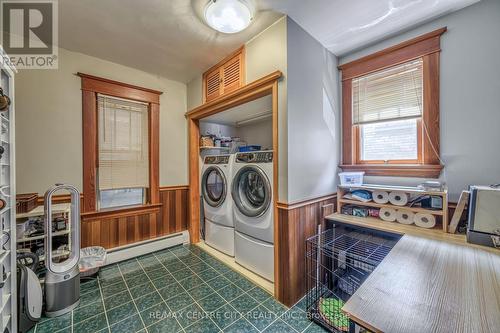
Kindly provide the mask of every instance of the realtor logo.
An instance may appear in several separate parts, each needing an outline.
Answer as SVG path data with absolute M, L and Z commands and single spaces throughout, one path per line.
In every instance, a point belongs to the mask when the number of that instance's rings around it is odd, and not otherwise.
M 2 47 L 7 55 L 1 60 L 19 69 L 57 69 L 57 49 L 58 36 L 57 23 L 57 0 L 45 0 L 41 1 L 33 0 L 29 1 L 17 0 L 1 0 L 1 9 Z

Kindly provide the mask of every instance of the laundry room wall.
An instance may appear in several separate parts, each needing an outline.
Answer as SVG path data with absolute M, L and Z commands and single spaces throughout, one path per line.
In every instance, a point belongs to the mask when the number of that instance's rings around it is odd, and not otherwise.
M 287 90 L 286 86 L 287 68 L 287 38 L 286 34 L 287 26 L 287 20 L 285 15 L 270 26 L 245 44 L 246 56 L 246 83 L 252 82 L 277 70 L 279 70 L 284 74 L 278 85 L 278 115 L 279 113 L 278 125 L 279 147 L 287 147 L 287 123 L 286 119 L 287 105 Z M 288 178 L 288 170 L 287 165 L 288 161 L 287 152 L 287 148 L 279 150 L 279 200 L 286 202 L 288 199 L 288 192 L 287 188 Z M 202 104 L 202 72 L 189 82 L 187 86 L 187 104 L 189 110 Z
M 287 32 L 288 74 L 287 80 L 288 154 L 288 202 L 292 203 L 328 195 L 336 192 L 337 180 L 336 174 L 340 155 L 340 132 L 339 125 L 340 117 L 339 82 L 336 56 L 331 53 L 290 18 L 288 18 Z
M 440 78 L 440 135 L 441 157 L 445 166 L 440 179 L 447 182 L 451 200 L 456 201 L 462 191 L 472 184 L 491 184 L 500 182 L 500 157 L 497 146 L 500 141 L 500 132 L 498 128 L 500 121 L 499 107 L 500 103 L 500 60 L 497 56 L 500 52 L 500 44 L 498 34 L 500 27 L 498 16 L 500 9 L 500 0 L 482 0 L 482 1 L 361 50 L 344 56 L 340 59 L 340 63 L 345 63 L 445 26 L 449 29 L 441 37 Z M 420 183 L 424 180 L 420 178 L 383 177 L 365 177 L 368 183 L 415 185 Z
M 81 79 L 74 74 L 80 72 L 157 90 L 163 91 L 160 101 L 160 186 L 183 185 L 188 183 L 187 148 L 187 130 L 184 114 L 186 110 L 186 85 L 152 74 L 93 57 L 59 48 L 59 68 L 55 70 L 20 70 L 16 77 L 16 180 L 18 193 L 35 192 L 42 194 L 52 185 L 58 181 L 76 185 L 82 191 L 82 110 Z
M 202 121 L 201 123 L 200 121 L 200 134 L 203 135 L 215 135 L 219 137 L 235 137 L 239 135 L 239 132 L 237 128 L 233 126 Z
M 268 119 L 254 123 L 243 126 L 238 128 L 238 136 L 242 138 L 247 144 L 252 145 L 258 145 L 262 146 L 262 149 L 272 150 L 273 145 L 272 136 L 272 119 Z

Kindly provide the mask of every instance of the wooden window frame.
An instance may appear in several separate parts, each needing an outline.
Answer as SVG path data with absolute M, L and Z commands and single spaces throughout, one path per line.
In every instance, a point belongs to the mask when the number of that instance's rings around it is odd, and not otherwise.
M 436 178 L 440 175 L 442 168 L 440 156 L 439 105 L 439 84 L 440 36 L 448 29 L 444 27 L 348 63 L 338 66 L 342 73 L 342 161 L 340 168 L 345 171 L 364 171 L 366 175 Z M 377 161 L 359 161 L 359 127 L 352 124 L 352 80 L 362 76 L 420 58 L 423 62 L 423 112 L 418 131 L 418 139 L 422 146 L 418 148 L 419 156 L 417 161 L 388 161 L 388 163 L 381 163 Z
M 76 73 L 81 79 L 82 101 L 83 139 L 83 200 L 82 213 L 91 213 L 97 211 L 97 181 L 96 177 L 98 165 L 98 118 L 97 95 L 98 93 L 115 97 L 148 103 L 148 132 L 149 164 L 149 186 L 147 196 L 147 204 L 140 207 L 155 206 L 160 203 L 159 184 L 159 116 L 160 96 L 163 92 L 128 84 L 82 73 Z M 123 210 L 124 208 L 109 209 L 115 211 Z

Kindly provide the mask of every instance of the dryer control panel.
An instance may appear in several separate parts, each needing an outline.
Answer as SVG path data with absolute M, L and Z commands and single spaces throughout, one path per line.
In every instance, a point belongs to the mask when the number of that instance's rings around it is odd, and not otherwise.
M 268 151 L 266 152 L 256 152 L 238 153 L 236 156 L 236 163 L 269 163 L 273 161 L 273 153 L 272 151 Z
M 228 155 L 215 155 L 213 156 L 206 156 L 204 162 L 206 164 L 228 164 L 230 156 Z

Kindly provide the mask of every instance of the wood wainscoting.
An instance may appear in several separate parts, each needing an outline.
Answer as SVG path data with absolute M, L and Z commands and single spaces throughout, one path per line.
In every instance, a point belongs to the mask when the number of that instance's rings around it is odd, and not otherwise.
M 159 203 L 110 211 L 81 213 L 81 246 L 102 246 L 107 249 L 121 246 L 130 245 L 134 243 L 188 230 L 189 187 L 185 185 L 176 186 L 160 187 Z M 55 195 L 52 203 L 69 203 L 70 195 Z M 44 205 L 43 195 L 38 197 L 37 204 Z M 81 194 L 81 204 L 84 198 Z
M 132 209 L 126 209 L 118 211 L 89 213 L 82 213 L 81 218 L 81 247 L 94 246 L 101 246 L 107 249 L 123 246 L 150 239 L 161 236 L 162 226 L 160 215 L 161 204 L 143 206 Z
M 278 283 L 279 287 L 276 296 L 278 300 L 288 306 L 292 306 L 306 293 L 305 274 L 305 242 L 307 238 L 314 235 L 317 231 L 317 226 L 324 221 L 323 217 L 334 212 L 336 203 L 336 194 L 333 194 L 293 204 L 282 203 L 278 203 L 278 217 L 275 221 L 278 225 L 278 255 L 280 259 L 278 269 Z
M 82 213 L 81 220 L 81 237 L 82 247 L 89 246 L 101 246 L 105 248 L 112 248 L 131 244 L 142 241 L 156 238 L 188 229 L 188 186 L 182 186 L 160 187 L 160 203 L 116 211 L 104 212 Z

